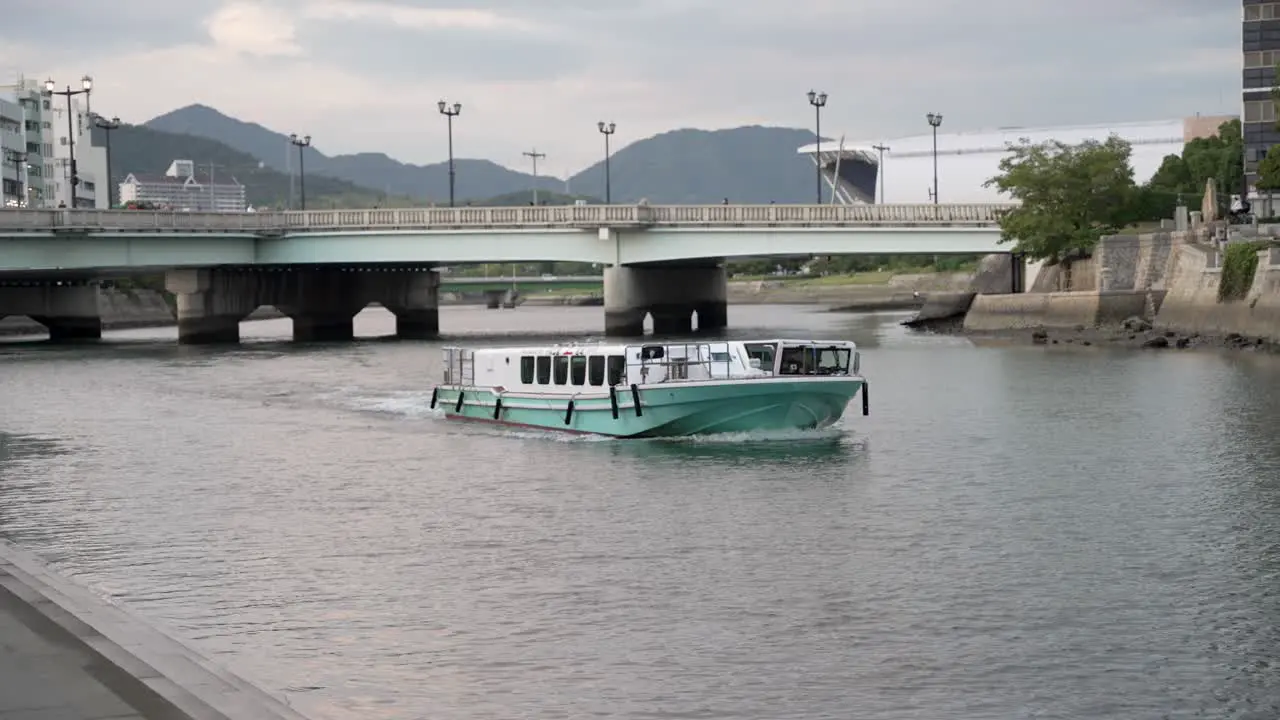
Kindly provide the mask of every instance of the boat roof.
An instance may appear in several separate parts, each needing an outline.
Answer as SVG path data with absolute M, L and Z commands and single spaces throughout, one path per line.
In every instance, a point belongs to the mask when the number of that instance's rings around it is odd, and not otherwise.
M 630 347 L 656 346 L 675 347 L 736 343 L 802 345 L 812 345 L 826 347 L 834 346 L 856 348 L 856 343 L 845 340 L 828 340 L 785 338 L 753 338 L 749 339 L 721 339 L 663 340 L 626 342 L 580 341 L 539 345 L 465 348 L 474 352 L 493 353 L 531 353 L 573 350 L 589 350 L 602 351 L 615 350 L 622 351 Z M 460 346 L 446 346 L 445 349 L 465 349 Z

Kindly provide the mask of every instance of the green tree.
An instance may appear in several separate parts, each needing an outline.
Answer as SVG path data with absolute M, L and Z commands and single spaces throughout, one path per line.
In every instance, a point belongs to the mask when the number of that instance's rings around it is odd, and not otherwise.
M 1148 186 L 1152 188 L 1172 192 L 1191 192 L 1193 184 L 1189 168 L 1181 155 L 1170 154 L 1165 157 L 1160 167 L 1148 182 Z
M 1216 135 L 1206 138 L 1196 138 L 1185 144 L 1182 156 L 1189 173 L 1190 187 L 1178 189 L 1184 192 L 1202 193 L 1207 181 L 1212 179 L 1221 196 L 1238 187 L 1244 174 L 1244 154 L 1241 124 L 1239 118 L 1220 124 Z
M 1280 190 L 1280 144 L 1270 148 L 1262 161 L 1258 164 L 1256 187 L 1262 190 Z
M 1129 143 L 1114 135 L 1104 142 L 1090 141 L 1075 145 L 1054 141 L 1032 143 L 1026 139 L 1010 146 L 1010 154 L 999 163 L 1000 174 L 985 182 L 986 187 L 994 187 L 1021 203 L 1001 216 L 1002 242 L 1015 242 L 1015 251 L 1031 257 L 1055 263 L 1072 254 L 1091 250 L 1101 236 L 1116 233 L 1132 220 L 1135 185 L 1130 161 L 1132 149 Z

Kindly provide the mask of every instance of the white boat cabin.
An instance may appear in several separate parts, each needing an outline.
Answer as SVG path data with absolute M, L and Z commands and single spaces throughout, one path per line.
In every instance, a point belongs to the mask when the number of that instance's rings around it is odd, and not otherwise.
M 502 391 L 541 394 L 577 394 L 618 385 L 650 385 L 673 382 L 716 381 L 781 376 L 847 376 L 859 373 L 859 356 L 854 343 L 845 341 L 780 340 L 706 342 L 702 343 L 655 343 L 631 345 L 578 343 L 538 347 L 468 349 L 450 346 L 443 349 L 444 386 L 492 388 Z

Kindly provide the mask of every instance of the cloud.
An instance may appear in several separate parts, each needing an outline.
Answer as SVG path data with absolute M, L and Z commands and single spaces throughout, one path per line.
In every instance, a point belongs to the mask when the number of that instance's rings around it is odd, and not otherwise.
M 600 159 L 597 119 L 618 122 L 615 147 L 672 128 L 763 124 L 811 128 L 814 114 L 803 94 L 812 87 L 831 94 L 823 116 L 824 132 L 863 141 L 921 132 L 926 111 L 943 112 L 952 131 L 1008 125 L 1119 121 L 1239 111 L 1239 14 L 1232 5 L 1191 0 L 1078 0 L 1070 4 L 999 0 L 788 0 L 629 0 L 625 3 L 589 0 L 119 0 L 105 5 L 74 0 L 6 0 L 6 17 L 24 17 L 23 23 L 0 23 L 0 67 L 62 78 L 95 75 L 95 105 L 135 122 L 195 101 L 283 131 L 308 131 L 324 152 L 384 151 L 408 162 L 435 162 L 444 157 L 444 124 L 433 106 L 441 96 L 464 104 L 454 130 L 458 153 L 524 168 L 521 152 L 535 145 L 549 155 L 539 168 L 562 175 Z
M 239 54 L 264 57 L 285 56 L 301 56 L 304 50 L 296 43 L 293 20 L 288 13 L 247 0 L 227 4 L 208 17 L 205 23 L 209 38 L 217 49 Z

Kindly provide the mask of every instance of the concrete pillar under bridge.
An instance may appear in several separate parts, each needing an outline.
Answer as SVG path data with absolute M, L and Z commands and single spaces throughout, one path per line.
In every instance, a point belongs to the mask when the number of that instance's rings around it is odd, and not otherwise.
M 98 300 L 98 286 L 91 282 L 63 282 L 0 285 L 0 318 L 11 316 L 26 316 L 48 328 L 51 341 L 95 340 L 101 338 L 102 324 Z
M 408 339 L 432 339 L 438 336 L 438 274 L 430 269 L 298 267 L 290 268 L 225 268 L 172 270 L 166 273 L 166 288 L 176 296 L 179 343 L 190 344 L 238 343 L 240 322 L 261 305 L 272 305 L 293 320 L 295 341 L 339 341 L 353 338 L 353 317 L 370 303 L 379 302 L 396 316 L 396 336 Z
M 693 314 L 697 312 L 697 327 L 700 332 L 721 330 L 727 326 L 727 270 L 722 266 L 695 267 L 641 266 L 617 266 L 604 269 L 604 286 L 605 335 L 615 337 L 632 337 L 642 335 L 646 315 L 652 316 L 655 335 L 687 334 L 693 331 Z

